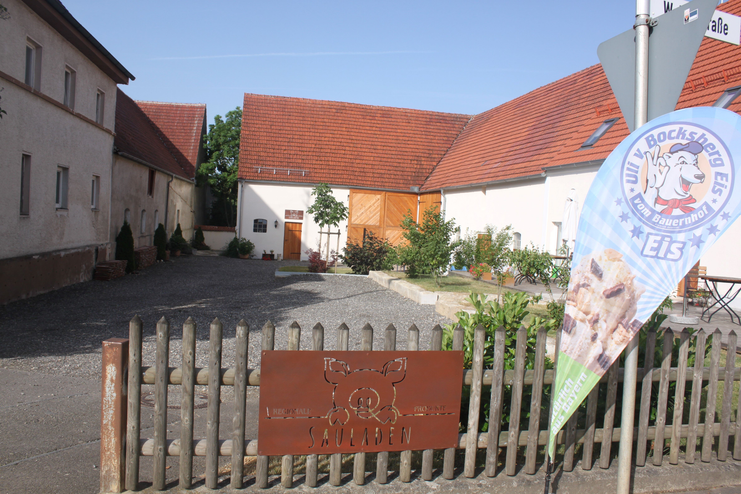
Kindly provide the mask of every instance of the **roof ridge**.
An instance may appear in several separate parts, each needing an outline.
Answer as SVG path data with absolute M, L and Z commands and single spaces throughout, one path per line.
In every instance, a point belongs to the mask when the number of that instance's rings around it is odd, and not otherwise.
M 144 100 L 133 100 L 138 104 L 142 103 L 147 104 L 167 105 L 176 106 L 188 106 L 201 107 L 206 108 L 206 103 L 186 103 L 168 102 L 164 102 Z
M 273 95 L 268 95 L 252 93 L 244 93 L 244 97 L 253 96 L 262 99 L 278 99 L 294 101 L 300 101 L 314 104 L 319 103 L 333 104 L 345 106 L 369 108 L 385 109 L 389 110 L 429 114 L 472 117 L 472 114 L 444 112 L 391 106 L 366 104 L 342 101 L 289 96 Z

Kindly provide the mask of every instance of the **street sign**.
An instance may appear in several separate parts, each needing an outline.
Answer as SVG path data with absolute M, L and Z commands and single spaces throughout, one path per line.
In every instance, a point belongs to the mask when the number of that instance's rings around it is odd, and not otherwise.
M 661 16 L 653 30 L 649 41 L 648 86 L 648 121 L 672 111 L 675 107 L 717 3 L 717 0 L 694 0 L 680 9 L 672 10 Z M 599 45 L 598 56 L 630 131 L 634 131 L 635 93 L 635 35 L 633 28 Z M 685 18 L 685 10 L 689 10 L 687 22 Z
M 422 352 L 386 351 L 263 351 L 261 363 L 258 454 L 262 455 L 317 454 L 443 449 L 457 446 L 463 365 L 463 351 L 426 351 Z
M 741 18 L 737 16 L 716 10 L 708 26 L 705 36 L 739 46 L 741 39 Z M 674 9 L 678 9 L 687 3 L 687 0 L 651 0 L 650 5 L 650 14 L 652 18 L 656 18 Z

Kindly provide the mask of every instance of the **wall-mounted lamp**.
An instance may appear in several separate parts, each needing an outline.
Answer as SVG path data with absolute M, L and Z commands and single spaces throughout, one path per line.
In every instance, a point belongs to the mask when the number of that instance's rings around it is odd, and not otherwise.
M 277 230 L 279 224 L 278 220 L 275 220 L 274 225 Z

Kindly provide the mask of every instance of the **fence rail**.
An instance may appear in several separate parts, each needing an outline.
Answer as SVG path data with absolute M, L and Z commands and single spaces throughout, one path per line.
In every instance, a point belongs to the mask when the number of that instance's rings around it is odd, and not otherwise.
M 196 368 L 195 323 L 189 318 L 184 324 L 179 367 L 170 367 L 170 324 L 163 318 L 156 325 L 155 365 L 142 366 L 142 321 L 136 316 L 129 324 L 129 340 L 115 339 L 103 343 L 103 395 L 101 442 L 101 492 L 119 492 L 139 489 L 140 456 L 153 456 L 152 485 L 157 491 L 166 488 L 166 457 L 179 457 L 179 487 L 193 488 L 193 457 L 205 457 L 205 487 L 217 488 L 219 457 L 231 457 L 231 488 L 244 488 L 244 457 L 256 457 L 255 487 L 268 488 L 269 457 L 257 456 L 258 440 L 245 438 L 247 386 L 260 386 L 260 370 L 248 368 L 249 329 L 243 320 L 237 325 L 235 342 L 236 354 L 233 367 L 222 367 L 223 326 L 217 318 L 210 325 L 208 368 Z M 709 335 L 702 330 L 694 334 L 669 330 L 647 333 L 643 350 L 644 364 L 638 375 L 635 464 L 643 467 L 650 457 L 653 465 L 661 465 L 667 452 L 670 465 L 678 463 L 682 453 L 686 462 L 718 460 L 741 459 L 741 423 L 738 419 L 738 384 L 734 403 L 734 382 L 741 380 L 741 368 L 735 367 L 736 334 L 728 335 L 726 364 L 721 368 L 721 335 L 718 330 Z M 554 369 L 547 369 L 545 328 L 538 330 L 534 348 L 527 348 L 528 334 L 524 327 L 515 333 L 513 369 L 505 369 L 506 333 L 502 327 L 493 336 L 493 367 L 484 370 L 485 329 L 479 326 L 474 333 L 472 368 L 465 371 L 461 385 L 469 388 L 469 403 L 464 432 L 459 431 L 457 447 L 442 451 L 442 478 L 453 479 L 459 450 L 463 450 L 463 477 L 475 476 L 478 450 L 486 450 L 484 473 L 496 484 L 496 477 L 535 473 L 548 441 L 548 412 Z M 612 443 L 620 440 L 618 384 L 623 378 L 623 370 L 616 362 L 559 434 L 557 459 L 565 471 L 572 471 L 580 458 L 582 469 L 608 468 L 614 457 Z M 365 453 L 354 454 L 352 477 L 357 485 L 365 484 L 368 471 L 375 471 L 375 482 L 386 483 L 389 477 L 389 452 L 377 453 L 375 466 L 368 465 Z M 180 438 L 167 437 L 167 396 L 170 385 L 182 389 Z M 141 438 L 141 386 L 154 386 L 154 424 L 152 437 Z M 193 437 L 196 386 L 208 386 L 206 438 Z M 231 424 L 220 423 L 221 386 L 234 388 L 234 413 Z M 289 489 L 294 483 L 294 457 L 288 454 L 280 459 L 281 485 Z M 312 454 L 305 459 L 305 486 L 317 486 L 319 458 Z M 329 459 L 328 484 L 341 485 L 342 454 L 332 454 Z M 412 451 L 399 453 L 399 481 L 411 481 Z M 429 450 L 422 452 L 420 478 L 432 480 L 435 452 Z M 262 328 L 260 346 L 263 351 L 275 349 L 275 326 L 269 322 Z M 299 351 L 302 329 L 294 322 L 288 329 L 287 350 Z M 420 351 L 420 332 L 414 324 L 408 329 L 406 351 Z M 318 323 L 311 330 L 312 350 L 324 350 L 324 328 Z M 396 350 L 396 328 L 392 324 L 383 331 L 383 350 Z M 361 331 L 360 350 L 373 351 L 373 328 L 367 324 Z M 336 350 L 349 349 L 349 329 L 344 323 L 337 329 Z M 442 329 L 437 325 L 431 332 L 429 351 L 442 349 Z M 464 332 L 459 326 L 453 333 L 453 350 L 464 349 Z M 488 418 L 488 431 L 479 433 L 482 420 Z M 488 416 L 482 415 L 482 403 L 489 403 Z M 600 446 L 595 463 L 595 445 Z

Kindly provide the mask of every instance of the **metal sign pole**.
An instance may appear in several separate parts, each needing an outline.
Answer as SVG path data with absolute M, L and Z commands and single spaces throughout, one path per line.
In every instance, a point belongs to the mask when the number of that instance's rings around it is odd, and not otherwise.
M 621 429 L 619 448 L 617 494 L 629 494 L 630 490 L 636 388 L 639 336 L 635 335 L 628 345 L 625 363 Z M 648 67 L 649 45 L 649 0 L 636 0 L 635 45 L 636 60 L 635 79 L 635 99 L 634 128 L 637 129 L 646 123 L 648 108 Z

